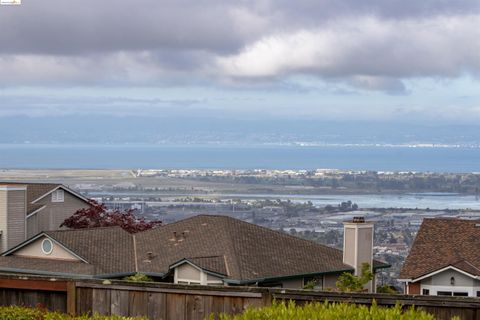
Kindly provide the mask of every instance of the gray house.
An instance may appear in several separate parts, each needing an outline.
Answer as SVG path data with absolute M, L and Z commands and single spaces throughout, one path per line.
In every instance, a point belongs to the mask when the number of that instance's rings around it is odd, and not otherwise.
M 0 252 L 3 252 L 28 239 L 42 231 L 59 229 L 61 223 L 79 209 L 86 208 L 90 206 L 88 199 L 61 184 L 29 183 L 0 182 Z

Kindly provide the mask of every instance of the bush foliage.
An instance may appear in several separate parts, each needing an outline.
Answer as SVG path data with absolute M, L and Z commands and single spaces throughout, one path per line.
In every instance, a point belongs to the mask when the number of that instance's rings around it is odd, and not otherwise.
M 344 272 L 344 273 L 340 275 L 336 283 L 338 290 L 344 292 L 360 292 L 364 290 L 364 286 L 370 281 L 372 280 L 374 276 L 368 263 L 362 263 L 361 276 L 356 276 L 348 272 Z
M 242 314 L 233 316 L 229 315 L 221 315 L 220 320 L 289 320 L 293 319 L 302 320 L 335 320 L 339 319 L 350 320 L 360 319 L 377 320 L 391 319 L 400 320 L 434 320 L 433 316 L 421 310 L 411 308 L 404 310 L 399 304 L 392 308 L 378 307 L 375 303 L 371 306 L 360 305 L 344 303 L 320 303 L 316 302 L 312 303 L 308 303 L 302 306 L 298 306 L 292 301 L 287 303 L 279 302 L 274 302 L 272 306 L 255 309 L 250 307 Z M 215 319 L 211 315 L 210 320 Z
M 154 280 L 150 277 L 144 274 L 138 273 L 134 274 L 136 275 L 129 276 L 124 278 L 124 280 L 136 282 L 153 282 Z
M 69 315 L 56 312 L 50 312 L 45 309 L 41 308 L 31 308 L 15 306 L 9 306 L 5 307 L 0 307 L 0 320 L 116 320 L 143 319 L 141 318 L 132 318 L 116 316 L 101 316 L 97 315 L 91 316 L 78 316 L 74 317 Z
M 125 210 L 114 209 L 110 210 L 104 205 L 106 204 L 99 203 L 93 200 L 89 200 L 90 207 L 77 210 L 72 216 L 64 220 L 60 227 L 67 227 L 73 229 L 77 229 L 101 227 L 106 227 L 119 226 L 129 233 L 135 233 L 155 228 L 161 226 L 162 224 L 161 220 L 148 221 L 143 218 L 135 216 L 133 209 Z

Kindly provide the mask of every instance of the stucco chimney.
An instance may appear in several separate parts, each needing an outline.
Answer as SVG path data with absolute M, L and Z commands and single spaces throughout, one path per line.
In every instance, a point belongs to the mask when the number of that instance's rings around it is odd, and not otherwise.
M 353 267 L 355 275 L 360 275 L 363 262 L 364 263 L 368 263 L 372 269 L 373 263 L 373 244 L 374 224 L 371 222 L 366 222 L 364 217 L 354 217 L 352 222 L 344 222 L 343 260 L 344 263 Z M 371 293 L 375 290 L 372 282 L 369 282 L 366 287 Z

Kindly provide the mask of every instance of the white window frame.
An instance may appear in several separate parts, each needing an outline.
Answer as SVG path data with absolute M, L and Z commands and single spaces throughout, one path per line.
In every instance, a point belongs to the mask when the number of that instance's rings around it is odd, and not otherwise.
M 430 292 L 429 296 L 437 296 L 438 291 L 452 292 L 452 297 L 454 292 L 455 293 L 466 292 L 468 293 L 468 297 L 476 297 L 476 291 L 480 291 L 479 287 L 470 286 L 472 287 L 466 286 L 445 286 L 429 285 L 425 285 L 421 284 L 420 292 L 423 293 L 423 289 L 428 289 Z
M 49 255 L 53 252 L 54 245 L 52 240 L 48 239 L 43 239 L 43 241 L 41 243 L 41 249 L 44 254 Z M 44 248 L 44 244 L 45 242 L 49 242 L 50 244 L 50 249 L 49 251 L 45 251 Z
M 52 199 L 51 197 L 52 202 L 57 203 L 65 202 L 64 201 L 64 190 L 60 189 L 58 189 L 52 192 Z

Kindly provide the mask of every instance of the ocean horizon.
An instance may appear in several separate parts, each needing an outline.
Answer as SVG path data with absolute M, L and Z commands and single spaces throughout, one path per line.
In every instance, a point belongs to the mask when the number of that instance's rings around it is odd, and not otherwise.
M 322 146 L 268 145 L 172 145 L 150 144 L 5 144 L 0 144 L 0 169 L 134 169 L 138 168 L 151 169 L 301 169 L 312 170 L 322 168 L 349 170 L 438 172 L 464 173 L 480 172 L 480 148 L 464 147 L 401 146 L 329 145 Z

